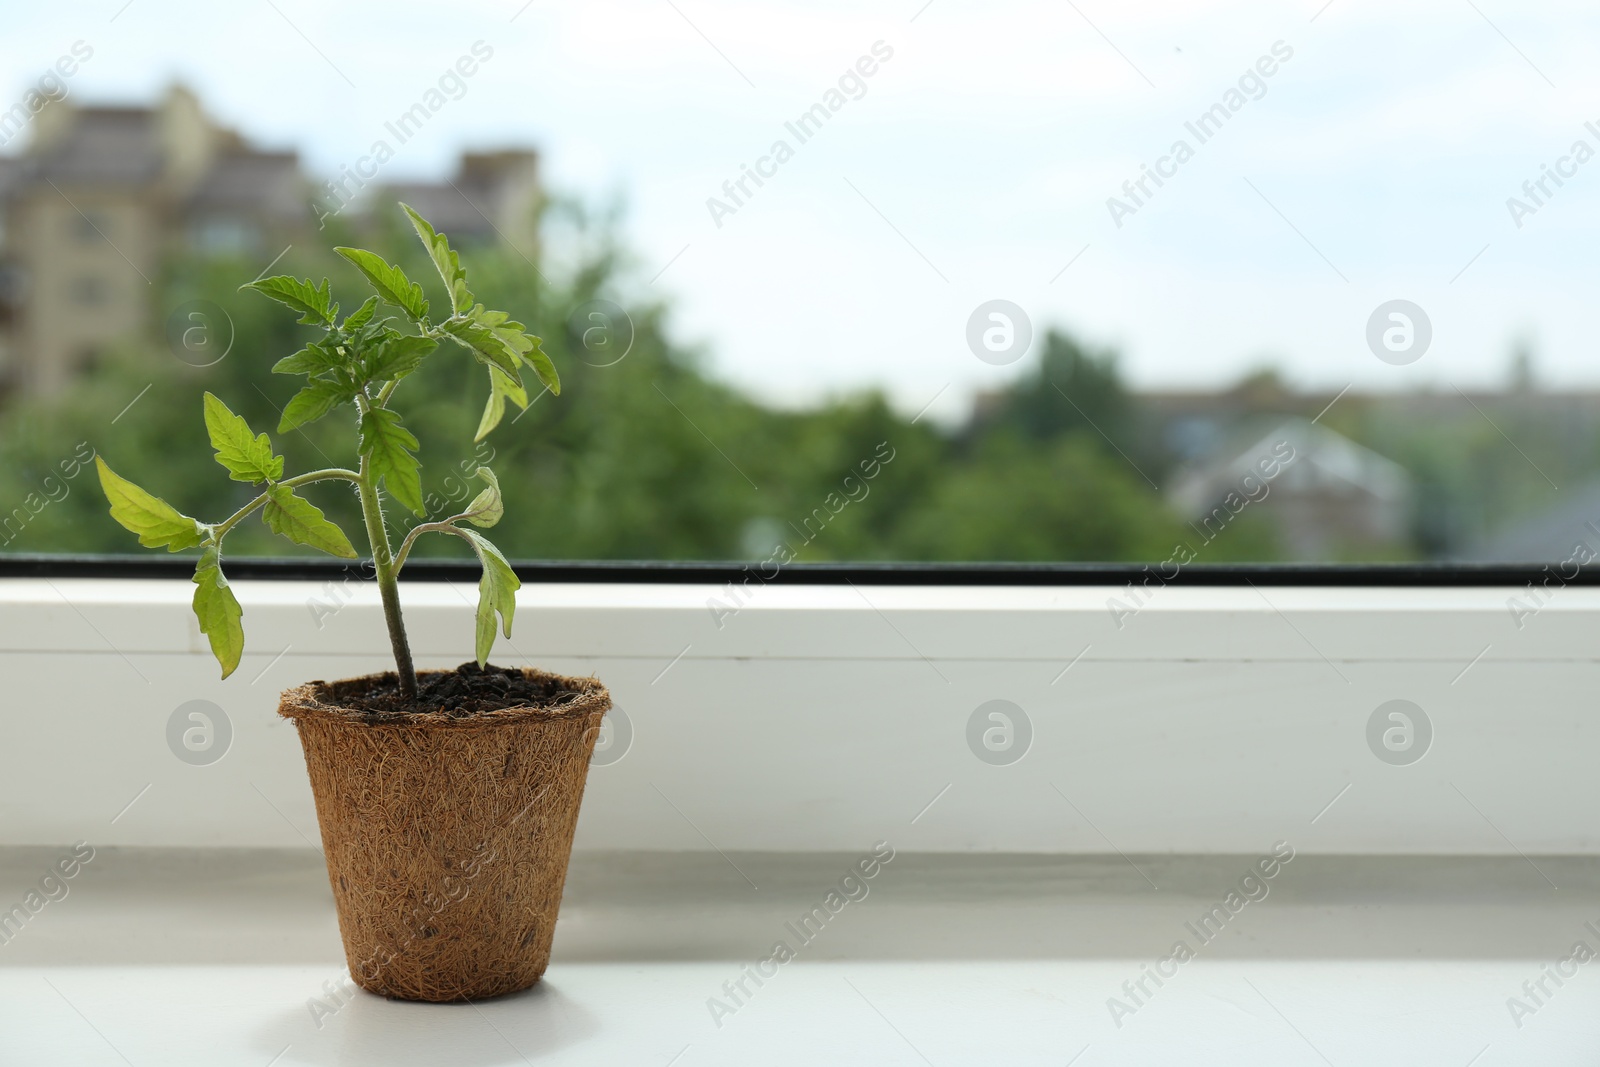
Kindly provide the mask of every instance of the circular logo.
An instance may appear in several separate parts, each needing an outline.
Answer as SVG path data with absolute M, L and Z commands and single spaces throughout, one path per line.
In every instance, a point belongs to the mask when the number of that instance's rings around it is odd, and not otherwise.
M 188 301 L 178 306 L 167 319 L 165 332 L 169 348 L 178 359 L 194 367 L 210 367 L 225 358 L 233 346 L 235 333 L 232 319 L 220 305 L 208 300 L 198 299 Z
M 633 729 L 630 718 L 622 708 L 614 706 L 603 715 L 591 760 L 591 767 L 606 766 L 619 762 L 630 750 L 633 739 Z
M 1366 328 L 1366 337 L 1369 348 L 1381 360 L 1392 365 L 1406 365 L 1420 360 L 1430 346 L 1432 338 L 1431 320 L 1421 307 L 1411 301 L 1396 299 L 1380 304 L 1369 317 Z
M 1022 358 L 1029 349 L 1032 339 L 1031 321 L 1023 309 L 1011 301 L 995 299 L 979 305 L 969 317 L 966 328 L 966 337 L 969 348 L 981 360 L 992 365 L 1002 366 L 1011 364 Z
M 616 303 L 603 299 L 594 299 L 581 304 L 572 311 L 567 320 L 568 326 L 576 341 L 578 356 L 593 367 L 607 367 L 619 362 L 630 352 L 635 336 L 634 325 L 628 313 Z
M 1381 761 L 1394 766 L 1406 766 L 1421 760 L 1431 746 L 1433 731 L 1431 721 L 1421 707 L 1411 701 L 1396 699 L 1381 704 L 1369 717 L 1366 728 L 1366 737 L 1369 748 Z
M 1006 766 L 1021 760 L 1031 746 L 1033 731 L 1030 718 L 1021 707 L 1009 701 L 997 699 L 986 702 L 975 709 L 967 721 L 966 736 L 968 747 L 979 760 L 994 766 Z
M 215 703 L 205 700 L 191 700 L 176 708 L 167 721 L 166 738 L 169 748 L 178 759 L 193 766 L 206 766 L 221 760 L 230 748 L 233 733 L 230 719 L 225 711 Z

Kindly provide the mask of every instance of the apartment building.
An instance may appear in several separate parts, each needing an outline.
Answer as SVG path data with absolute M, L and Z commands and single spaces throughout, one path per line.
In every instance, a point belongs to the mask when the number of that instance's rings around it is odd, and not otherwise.
M 208 117 L 195 93 L 175 85 L 153 106 L 81 106 L 71 99 L 49 103 L 33 120 L 30 142 L 20 156 L 0 157 L 0 389 L 13 394 L 48 395 L 62 390 L 112 344 L 131 337 L 157 335 L 163 328 L 157 300 L 163 263 L 175 253 L 260 259 L 263 267 L 290 244 L 315 237 L 317 189 L 294 151 L 266 151 Z M 368 203 L 401 194 L 455 237 L 504 242 L 532 255 L 539 193 L 536 155 L 529 150 L 466 154 L 452 179 L 369 190 Z

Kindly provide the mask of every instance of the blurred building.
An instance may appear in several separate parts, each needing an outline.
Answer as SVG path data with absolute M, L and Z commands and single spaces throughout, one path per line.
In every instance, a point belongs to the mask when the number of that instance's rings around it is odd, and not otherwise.
M 154 107 L 80 107 L 71 99 L 52 102 L 34 117 L 29 146 L 19 158 L 0 157 L 0 387 L 33 395 L 58 392 L 114 342 L 161 329 L 156 305 L 164 262 L 173 255 L 188 254 L 243 260 L 264 268 L 290 246 L 316 238 L 318 194 L 293 151 L 265 151 L 207 117 L 194 93 L 175 86 Z M 453 180 L 384 188 L 381 199 L 407 198 L 443 231 L 466 239 L 505 242 L 530 256 L 534 253 L 539 193 L 536 155 L 529 150 L 465 155 Z M 378 200 L 376 185 L 363 196 L 368 203 Z
M 1257 423 L 1252 430 L 1238 425 L 1233 443 L 1216 449 L 1208 459 L 1178 471 L 1167 496 L 1184 518 L 1211 529 L 1206 520 L 1214 515 L 1218 531 L 1235 515 L 1250 511 L 1271 524 L 1285 558 L 1300 560 L 1332 560 L 1406 545 L 1411 521 L 1412 491 L 1410 475 L 1397 464 L 1327 428 L 1296 417 L 1273 425 Z
M 1600 557 L 1600 482 L 1591 482 L 1564 491 L 1552 504 L 1469 543 L 1453 554 L 1455 558 L 1477 562 L 1524 564 L 1572 561 L 1587 563 Z
M 0 369 L 10 386 L 34 394 L 57 392 L 113 341 L 148 331 L 162 260 L 175 244 L 216 252 L 254 253 L 289 240 L 305 228 L 307 188 L 294 153 L 260 152 L 236 133 L 209 120 L 193 93 L 176 86 L 154 107 L 81 107 L 69 99 L 50 103 L 34 119 L 31 142 L 22 157 L 7 161 L 0 196 L 0 256 L 5 310 L 0 313 Z
M 457 243 L 502 243 L 532 259 L 537 252 L 537 223 L 543 195 L 539 179 L 537 154 L 530 150 L 507 150 L 495 152 L 464 153 L 454 177 L 442 183 L 396 183 L 381 187 L 380 199 L 384 202 L 401 201 L 411 206 Z

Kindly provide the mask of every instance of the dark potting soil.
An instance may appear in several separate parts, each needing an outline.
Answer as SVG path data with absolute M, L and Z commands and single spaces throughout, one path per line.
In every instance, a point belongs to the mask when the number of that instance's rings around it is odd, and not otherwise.
M 556 710 L 582 696 L 553 677 L 530 677 L 520 670 L 489 665 L 481 668 L 474 662 L 465 663 L 453 671 L 419 672 L 418 696 L 407 699 L 400 694 L 398 675 L 392 672 L 366 678 L 328 684 L 324 699 L 365 713 L 367 721 L 397 721 L 413 715 L 443 714 L 453 718 L 468 718 L 476 714 L 525 707 Z

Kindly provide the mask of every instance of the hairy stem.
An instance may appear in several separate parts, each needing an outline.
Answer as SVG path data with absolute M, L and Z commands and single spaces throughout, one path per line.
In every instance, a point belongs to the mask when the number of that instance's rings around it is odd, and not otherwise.
M 399 551 L 395 554 L 393 567 L 397 577 L 404 564 L 415 541 L 421 534 L 430 532 L 453 533 L 460 533 L 452 524 L 456 519 L 463 516 L 457 516 L 451 519 L 439 522 L 423 523 L 412 528 L 402 542 Z
M 411 699 L 417 695 L 418 683 L 402 615 L 398 592 L 398 569 L 394 564 L 382 509 L 377 490 L 377 476 L 372 473 L 370 455 L 364 454 L 361 458 L 360 470 L 357 483 L 363 517 L 372 551 L 375 575 L 379 588 L 402 696 Z M 370 403 L 358 393 L 357 403 L 363 414 L 370 409 Z
M 417 678 L 404 626 L 398 592 L 397 568 L 394 563 L 375 482 L 370 472 L 368 459 L 363 456 L 361 477 L 358 483 L 363 516 L 372 550 L 375 575 L 380 590 L 386 623 L 396 664 L 402 697 L 414 698 L 417 693 Z

